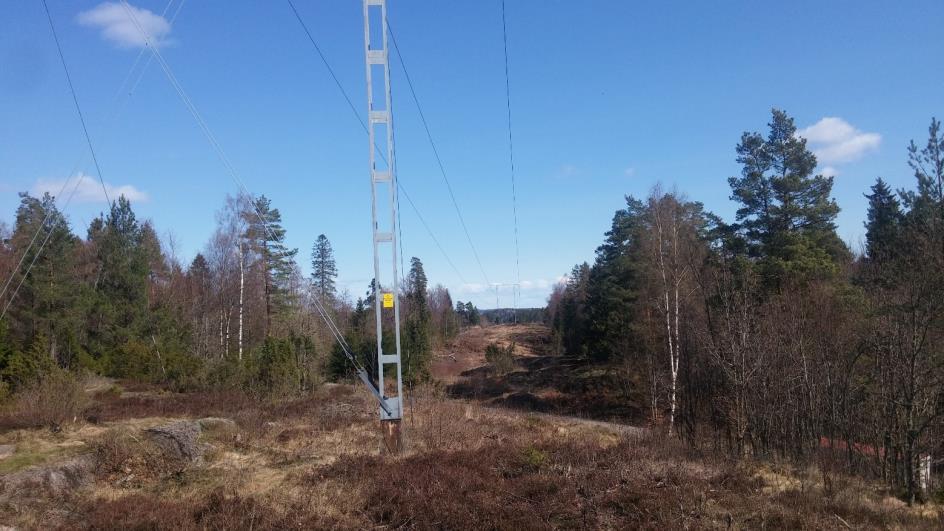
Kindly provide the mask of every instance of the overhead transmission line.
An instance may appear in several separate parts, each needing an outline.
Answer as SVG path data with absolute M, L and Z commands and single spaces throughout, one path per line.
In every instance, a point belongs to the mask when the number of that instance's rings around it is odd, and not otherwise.
M 506 100 L 507 116 L 510 172 L 512 192 L 512 197 L 514 224 L 514 232 L 516 267 L 516 283 L 517 281 L 520 297 L 520 256 L 517 206 L 514 153 L 512 127 L 512 115 L 510 95 L 510 85 L 507 30 L 506 17 L 505 0 L 502 0 L 501 5 L 505 77 Z M 517 319 L 517 310 L 515 317 Z
M 52 17 L 46 0 L 42 1 L 44 9 L 69 88 L 74 105 L 81 124 L 85 139 L 96 169 L 97 175 L 107 202 L 111 206 L 111 201 L 104 182 L 100 165 L 97 158 L 77 96 Z M 46 213 L 26 248 L 24 250 L 16 266 L 11 272 L 10 276 L 0 292 L 0 300 L 5 295 L 11 284 L 13 278 L 21 268 L 30 250 L 37 240 L 40 233 L 47 225 L 54 210 L 50 209 Z M 51 237 L 53 229 L 49 226 L 47 233 L 17 285 L 0 314 L 0 321 L 4 317 L 34 265 Z M 59 196 L 64 192 L 72 176 L 70 174 L 64 182 L 59 192 Z M 82 178 L 77 176 L 75 187 L 66 204 L 70 202 Z
M 426 133 L 426 135 L 438 165 L 441 175 L 446 186 L 452 203 L 478 266 L 487 284 L 491 284 L 483 267 L 476 248 L 473 242 L 469 231 L 460 209 L 440 156 L 424 113 L 413 84 L 407 67 L 401 53 L 392 28 L 388 19 L 387 26 L 390 35 L 394 50 L 404 72 L 406 80 Z
M 67 66 L 56 30 L 46 0 L 42 0 L 43 4 L 55 42 L 59 57 L 61 61 L 69 87 L 70 91 L 83 131 L 96 171 L 108 204 L 111 205 L 111 201 L 104 181 L 100 165 L 96 156 L 81 108 L 79 104 L 74 86 Z
M 35 253 L 26 270 L 22 275 L 16 287 L 7 301 L 0 315 L 0 321 L 4 318 L 16 297 L 25 280 L 38 259 L 49 240 L 53 232 L 53 227 L 49 227 L 46 235 L 36 253 Z M 3 292 L 0 292 L 0 300 L 5 292 L 17 270 L 21 267 L 23 261 L 28 253 L 29 247 L 24 252 L 16 269 L 12 271 L 7 283 L 4 287 Z M 71 192 L 64 205 L 64 208 L 68 206 L 75 194 L 81 181 L 77 179 Z M 48 223 L 49 213 L 47 213 L 36 234 Z
M 304 31 L 308 39 L 315 49 L 319 57 L 331 76 L 335 84 L 347 103 L 353 114 L 366 134 L 369 134 L 369 130 L 362 116 L 353 103 L 314 37 L 295 6 L 293 0 L 286 0 L 294 15 Z M 394 177 L 398 192 L 402 192 L 404 196 L 432 240 L 453 270 L 464 284 L 466 281 L 464 277 L 448 255 L 405 188 L 398 178 Z M 374 147 L 377 154 L 385 163 L 389 165 L 385 155 L 375 143 Z M 397 193 L 397 202 L 399 197 L 399 193 Z
M 177 79 L 170 67 L 166 62 L 158 49 L 153 46 L 149 35 L 140 24 L 126 0 L 120 1 L 133 24 L 143 37 L 146 45 L 150 50 L 180 98 L 202 131 L 229 173 L 234 182 L 250 197 L 252 196 L 225 152 Z M 316 296 L 313 300 L 317 309 L 331 331 L 345 355 L 354 367 L 359 377 L 378 400 L 381 408 L 390 413 L 381 392 L 372 381 L 366 369 L 357 359 L 333 319 Z M 254 201 L 249 201 L 253 209 L 268 237 L 273 240 L 277 240 L 261 212 Z
M 0 292 L 0 301 L 4 297 L 14 277 L 21 268 L 30 250 L 36 242 L 40 234 L 46 226 L 55 210 L 51 209 L 46 212 L 42 221 L 37 228 Z M 138 65 L 146 52 L 143 47 L 139 52 L 115 94 L 110 106 L 113 110 L 112 114 L 105 120 L 105 129 L 117 118 L 124 106 L 116 107 L 119 99 L 124 92 L 125 88 L 134 75 Z M 76 173 L 87 154 L 81 154 L 63 182 L 58 193 L 53 197 L 54 203 L 61 199 L 71 180 L 75 175 L 76 181 L 69 196 L 61 208 L 62 212 L 67 208 L 81 183 L 81 176 Z M 28 276 L 34 264 L 41 254 L 52 233 L 51 229 L 47 234 L 30 264 L 22 275 L 20 281 L 0 315 L 0 321 L 4 317 L 10 305 L 16 297 L 21 285 Z M 133 94 L 149 66 L 153 57 L 149 56 L 130 87 L 128 93 L 129 97 Z M 173 24 L 187 0 L 181 0 L 168 22 Z M 60 57 L 68 78 L 68 72 L 58 40 L 56 39 Z M 162 17 L 166 16 L 175 0 L 169 0 L 162 13 Z M 55 37 L 55 31 L 48 8 L 44 3 L 45 10 Z M 101 178 L 100 181 L 107 201 L 108 199 L 107 189 Z M 78 104 L 73 89 L 73 99 L 78 109 Z M 70 81 L 70 90 L 72 85 Z

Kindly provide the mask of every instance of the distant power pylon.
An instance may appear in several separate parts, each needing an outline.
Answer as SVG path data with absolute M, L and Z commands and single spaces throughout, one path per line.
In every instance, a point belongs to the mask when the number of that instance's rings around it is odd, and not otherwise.
M 368 115 L 370 176 L 371 182 L 374 274 L 374 297 L 378 369 L 377 384 L 383 403 L 379 410 L 385 445 L 388 451 L 397 452 L 401 445 L 402 387 L 399 302 L 399 280 L 397 266 L 397 212 L 396 197 L 397 189 L 387 38 L 387 19 L 386 0 L 363 0 Z M 394 353 L 384 353 L 383 313 L 393 311 Z M 389 278 L 380 275 L 382 255 L 390 258 Z M 385 375 L 395 379 L 395 386 L 384 386 Z
M 496 310 L 500 308 L 499 301 L 499 290 L 503 287 L 512 287 L 513 307 L 513 320 L 516 324 L 517 322 L 518 296 L 520 295 L 520 284 L 516 283 L 494 283 L 492 284 L 495 289 L 496 297 Z

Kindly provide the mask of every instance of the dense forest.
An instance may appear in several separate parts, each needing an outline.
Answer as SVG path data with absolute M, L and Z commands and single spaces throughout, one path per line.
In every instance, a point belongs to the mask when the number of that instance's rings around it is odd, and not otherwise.
M 52 196 L 34 197 L 23 192 L 13 227 L 0 227 L 0 277 L 6 282 L 0 304 L 4 314 L 0 324 L 0 398 L 10 398 L 53 374 L 65 377 L 87 373 L 164 384 L 178 390 L 237 388 L 262 395 L 311 391 L 321 380 L 349 377 L 351 368 L 316 308 L 321 306 L 337 324 L 356 354 L 365 361 L 376 360 L 372 286 L 364 286 L 367 295 L 354 299 L 336 288 L 338 272 L 330 242 L 324 234 L 315 237 L 310 255 L 312 276 L 304 279 L 298 264 L 299 250 L 286 248 L 280 212 L 266 197 L 229 197 L 218 213 L 216 228 L 205 247 L 189 264 L 180 264 L 170 246 L 163 244 L 151 222 L 138 220 L 129 201 L 121 197 L 89 225 L 84 239 L 77 236 Z M 478 322 L 478 310 L 470 303 L 454 303 L 444 286 L 429 286 L 422 262 L 414 256 L 400 290 L 402 345 L 407 380 L 425 379 L 432 348 L 456 335 L 460 327 Z
M 851 249 L 837 236 L 835 220 L 840 208 L 831 196 L 833 178 L 816 174 L 817 161 L 787 114 L 774 109 L 767 134 L 745 133 L 735 149 L 742 174 L 728 179 L 737 219 L 725 221 L 679 192 L 654 188 L 647 198 L 626 197 L 626 208 L 617 211 L 592 264 L 578 264 L 549 298 L 548 312 L 557 351 L 598 363 L 624 366 L 646 403 L 652 422 L 694 443 L 742 457 L 776 457 L 810 462 L 830 454 L 851 472 L 883 478 L 911 502 L 921 495 L 921 471 L 936 465 L 942 450 L 944 399 L 944 138 L 938 120 L 931 121 L 927 143 L 907 147 L 907 160 L 916 177 L 915 189 L 894 191 L 879 177 L 863 199 L 868 202 L 865 249 Z

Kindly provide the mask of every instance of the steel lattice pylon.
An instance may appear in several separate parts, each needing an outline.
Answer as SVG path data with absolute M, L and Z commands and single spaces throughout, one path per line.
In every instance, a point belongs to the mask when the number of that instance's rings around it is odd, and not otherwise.
M 374 269 L 374 283 L 373 287 L 376 327 L 378 369 L 377 386 L 386 407 L 379 408 L 388 450 L 395 451 L 399 449 L 400 435 L 399 427 L 402 416 L 402 385 L 399 300 L 399 279 L 397 267 L 397 228 L 396 179 L 388 49 L 387 43 L 386 0 L 363 0 L 366 74 L 368 103 L 368 116 Z M 392 310 L 395 353 L 384 353 L 384 312 Z M 390 366 L 395 369 L 396 395 L 390 397 L 384 383 L 385 376 L 392 377 Z M 381 256 L 390 257 L 390 278 L 382 277 Z M 375 94 L 375 88 L 380 90 L 381 77 L 383 95 Z M 384 289 L 385 282 L 391 290 Z

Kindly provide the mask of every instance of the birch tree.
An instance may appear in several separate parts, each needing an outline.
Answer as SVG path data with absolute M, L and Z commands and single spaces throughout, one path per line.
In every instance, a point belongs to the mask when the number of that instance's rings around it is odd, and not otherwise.
M 678 379 L 682 348 L 682 338 L 683 314 L 693 291 L 692 270 L 704 260 L 705 250 L 703 235 L 705 223 L 701 204 L 687 202 L 676 193 L 663 193 L 660 187 L 655 187 L 648 198 L 647 215 L 650 227 L 648 240 L 649 254 L 657 281 L 658 289 L 657 304 L 661 313 L 664 326 L 664 337 L 669 369 L 668 375 L 669 433 L 674 432 L 678 398 Z

